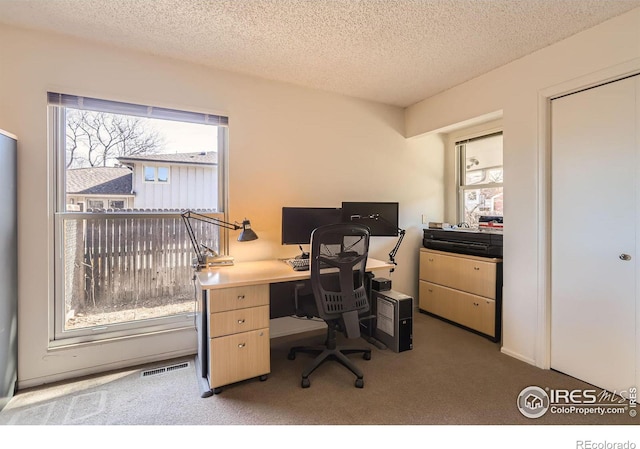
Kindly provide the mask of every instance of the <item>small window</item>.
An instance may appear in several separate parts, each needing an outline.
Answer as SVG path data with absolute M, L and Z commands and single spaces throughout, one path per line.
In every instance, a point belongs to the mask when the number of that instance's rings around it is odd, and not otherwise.
M 169 183 L 169 167 L 164 167 L 144 166 L 144 178 L 145 182 L 150 182 Z
M 503 216 L 503 137 L 501 132 L 457 142 L 456 147 L 460 170 L 458 203 L 459 213 L 459 222 L 465 223 L 472 227 L 478 226 L 480 216 L 484 215 L 497 216 Z
M 169 180 L 169 168 L 167 167 L 158 167 L 157 170 L 157 181 L 163 183 L 167 183 Z
M 144 178 L 145 182 L 155 182 L 156 176 L 156 171 L 155 167 L 144 166 Z
M 87 207 L 90 209 L 104 209 L 104 201 L 102 200 L 88 200 L 87 203 Z
M 110 200 L 109 203 L 109 208 L 112 209 L 123 209 L 125 208 L 124 203 L 125 203 L 124 200 Z

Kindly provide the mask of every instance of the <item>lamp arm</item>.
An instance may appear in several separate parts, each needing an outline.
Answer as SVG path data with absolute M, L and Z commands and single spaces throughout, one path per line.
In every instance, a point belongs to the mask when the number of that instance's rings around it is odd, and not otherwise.
M 243 227 L 234 223 L 230 223 L 214 218 L 199 214 L 190 210 L 187 210 L 181 214 L 185 226 L 187 230 L 188 235 L 197 258 L 198 264 L 202 264 L 205 263 L 205 256 L 201 248 L 201 245 L 197 242 L 190 219 L 192 219 L 224 228 L 235 230 L 241 229 Z
M 195 237 L 193 229 L 186 213 L 182 213 L 181 216 L 186 229 L 193 248 L 197 258 L 199 264 L 203 259 L 203 255 Z
M 228 229 L 235 230 L 242 229 L 242 226 L 235 223 L 230 223 L 216 218 L 210 217 L 188 210 L 181 214 L 184 220 L 190 219 L 194 219 L 203 222 L 211 224 Z

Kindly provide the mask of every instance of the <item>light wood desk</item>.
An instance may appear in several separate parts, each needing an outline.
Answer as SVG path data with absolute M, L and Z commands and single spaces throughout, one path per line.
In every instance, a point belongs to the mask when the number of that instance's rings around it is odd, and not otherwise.
M 288 305 L 281 306 L 275 303 L 293 301 L 290 297 L 270 297 L 275 285 L 310 279 L 310 271 L 296 271 L 283 260 L 263 260 L 265 261 L 242 262 L 226 267 L 217 267 L 196 273 L 197 288 L 202 292 L 198 305 L 197 318 L 198 344 L 197 371 L 201 381 L 202 398 L 221 392 L 222 386 L 256 377 L 265 380 L 270 372 L 270 346 L 269 319 L 287 315 Z M 366 272 L 389 270 L 394 265 L 379 260 L 368 258 Z

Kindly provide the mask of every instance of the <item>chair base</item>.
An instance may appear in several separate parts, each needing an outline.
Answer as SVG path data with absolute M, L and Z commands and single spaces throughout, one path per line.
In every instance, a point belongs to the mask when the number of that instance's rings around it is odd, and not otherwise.
M 330 348 L 323 346 L 297 346 L 290 349 L 288 356 L 288 360 L 294 360 L 297 353 L 307 353 L 318 356 L 303 370 L 301 385 L 304 389 L 310 387 L 309 375 L 327 360 L 335 360 L 351 371 L 356 377 L 355 386 L 362 389 L 364 385 L 363 375 L 362 371 L 346 356 L 347 354 L 362 353 L 365 360 L 371 360 L 371 348 L 338 347 Z

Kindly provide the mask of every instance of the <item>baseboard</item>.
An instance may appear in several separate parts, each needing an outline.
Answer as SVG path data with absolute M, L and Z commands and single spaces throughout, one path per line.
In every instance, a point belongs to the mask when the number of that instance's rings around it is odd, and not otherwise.
M 18 380 L 17 387 L 18 391 L 30 388 L 38 387 L 43 385 L 71 380 L 88 376 L 97 375 L 112 371 L 116 371 L 143 366 L 149 364 L 178 358 L 194 356 L 196 354 L 193 349 L 185 349 L 187 350 L 174 351 L 142 357 L 133 358 L 79 369 L 25 380 Z
M 516 352 L 512 351 L 508 349 L 503 346 L 500 351 L 504 354 L 522 361 L 531 365 L 536 366 L 535 362 L 536 361 L 528 357 L 526 357 Z

